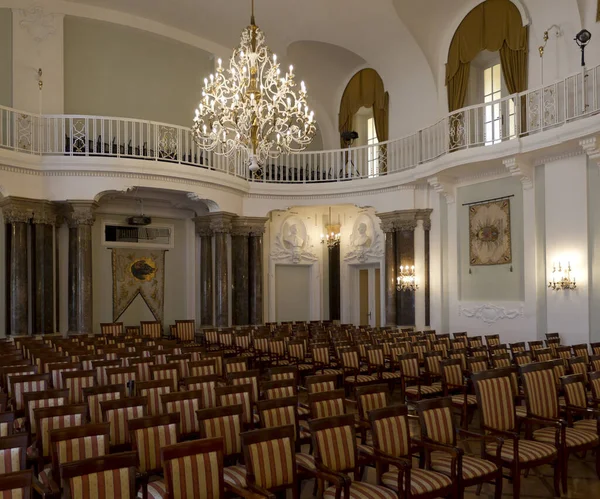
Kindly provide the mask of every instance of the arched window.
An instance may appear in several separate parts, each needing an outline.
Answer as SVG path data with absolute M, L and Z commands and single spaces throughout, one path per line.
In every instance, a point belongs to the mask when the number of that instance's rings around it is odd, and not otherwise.
M 385 90 L 382 79 L 374 69 L 367 68 L 360 71 L 353 76 L 347 85 L 341 100 L 339 115 L 339 132 L 358 131 L 360 140 L 354 145 L 374 145 L 388 140 L 389 106 L 389 95 Z M 385 146 L 369 148 L 369 175 L 374 177 L 385 170 Z M 347 143 L 341 139 L 341 147 L 347 147 Z
M 494 102 L 504 96 L 527 90 L 528 46 L 528 28 L 524 27 L 519 9 L 509 0 L 486 0 L 471 11 L 463 20 L 455 33 L 450 46 L 446 68 L 446 80 L 449 111 L 455 111 L 469 105 Z M 516 129 L 515 116 L 515 103 L 511 101 L 502 106 L 489 104 L 484 110 L 483 131 L 485 144 L 495 143 L 503 137 L 513 135 Z M 456 133 L 453 137 L 453 147 L 460 147 L 465 138 Z M 453 123 L 454 130 L 463 130 L 462 123 Z M 456 120 L 461 121 L 464 116 L 456 114 Z M 501 126 L 507 127 L 504 131 Z

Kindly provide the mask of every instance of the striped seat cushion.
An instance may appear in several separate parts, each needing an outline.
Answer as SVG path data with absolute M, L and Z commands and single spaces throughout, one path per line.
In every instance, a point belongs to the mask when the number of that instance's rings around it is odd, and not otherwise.
M 570 428 L 566 428 L 566 444 L 568 448 L 576 447 L 593 443 L 598 441 L 598 436 L 594 433 L 580 429 Z M 533 432 L 533 437 L 537 442 L 541 442 L 554 445 L 555 441 L 556 429 L 549 427 L 551 428 L 543 428 Z
M 245 466 L 238 465 L 236 466 L 230 466 L 223 469 L 223 474 L 224 482 L 238 487 L 243 489 L 247 487 L 246 474 L 246 470 Z
M 464 404 L 465 399 L 463 395 L 456 395 L 452 397 L 452 402 L 456 404 Z M 469 394 L 467 396 L 467 405 L 477 405 L 477 399 L 475 395 Z
M 384 487 L 373 485 L 368 483 L 358 482 L 353 482 L 350 486 L 350 498 L 357 499 L 397 499 L 396 493 Z M 324 496 L 325 499 L 335 499 L 336 486 L 325 489 Z
M 420 393 L 423 395 L 430 395 L 435 394 L 442 393 L 442 388 L 437 386 L 431 385 L 420 385 Z M 415 395 L 419 394 L 419 387 L 416 386 L 406 387 L 406 393 L 411 394 L 415 394 Z
M 344 379 L 348 383 L 365 383 L 374 382 L 378 379 L 376 377 L 368 375 L 360 375 L 356 376 L 349 376 Z
M 165 462 L 165 467 L 167 470 L 167 475 L 173 481 L 168 485 L 173 493 L 168 495 L 172 499 L 195 499 L 204 498 L 208 499 L 221 497 L 221 486 L 219 473 L 220 469 L 219 456 L 217 452 L 206 452 L 193 455 L 188 455 L 172 459 Z
M 594 433 L 595 435 L 598 431 L 598 423 L 596 419 L 588 419 L 574 422 L 575 429 Z
M 325 369 L 321 372 L 324 374 L 336 375 L 340 375 L 343 374 L 342 370 L 336 369 Z
M 522 418 L 526 417 L 527 415 L 527 408 L 524 406 L 523 406 L 520 405 L 515 407 L 516 416 Z
M 548 458 L 556 456 L 557 450 L 555 446 L 544 443 L 526 440 L 519 440 L 519 462 L 522 463 Z M 508 440 L 503 444 L 501 452 L 501 457 L 503 461 L 510 462 L 514 461 L 514 449 L 512 441 Z M 486 452 L 495 456 L 497 444 L 493 443 L 486 446 Z
M 495 473 L 497 470 L 497 466 L 490 461 L 475 457 L 464 455 L 463 457 L 462 476 L 464 480 L 469 480 Z M 445 452 L 433 452 L 431 455 L 431 468 L 435 471 L 448 475 L 451 475 L 452 471 L 452 458 L 450 454 Z
M 305 468 L 312 470 L 316 470 L 315 460 L 313 456 L 309 454 L 305 453 L 296 453 L 296 462 L 297 466 L 302 466 Z
M 391 379 L 400 378 L 402 377 L 402 373 L 400 372 L 383 372 L 382 374 L 382 378 L 385 379 Z
M 148 494 L 147 499 L 163 499 L 167 497 L 166 485 L 163 479 L 159 479 L 148 484 Z M 139 499 L 145 499 L 142 490 L 139 490 L 137 497 Z

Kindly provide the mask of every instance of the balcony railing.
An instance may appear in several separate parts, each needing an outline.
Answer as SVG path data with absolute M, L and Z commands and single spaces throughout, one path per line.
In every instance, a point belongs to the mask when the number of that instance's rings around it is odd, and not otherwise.
M 75 156 L 126 158 L 175 163 L 209 169 L 255 182 L 282 183 L 303 183 L 334 182 L 388 175 L 414 168 L 457 150 L 491 145 L 540 132 L 597 113 L 600 109 L 600 66 L 573 75 L 555 83 L 509 96 L 489 103 L 468 107 L 451 113 L 433 125 L 402 138 L 368 146 L 334 150 L 305 152 L 281 156 L 265 165 L 257 172 L 251 173 L 241 157 L 226 158 L 197 148 L 189 128 L 162 123 L 132 119 L 78 115 L 43 115 L 28 113 L 0 106 L 0 148 L 38 155 Z

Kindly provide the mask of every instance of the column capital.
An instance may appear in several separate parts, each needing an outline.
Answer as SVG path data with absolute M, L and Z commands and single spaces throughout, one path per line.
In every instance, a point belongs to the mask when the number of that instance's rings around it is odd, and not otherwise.
M 600 168 L 600 144 L 598 141 L 596 135 L 591 137 L 587 138 L 580 141 L 579 144 L 582 148 L 588 157 L 590 159 L 596 162 L 596 163 Z
M 76 227 L 80 225 L 93 225 L 95 220 L 95 211 L 99 205 L 94 201 L 68 201 L 68 206 L 66 216 L 70 227 Z
M 421 220 L 423 223 L 423 229 L 427 231 L 431 229 L 431 214 L 433 210 L 431 209 L 421 209 L 417 210 L 416 218 L 417 220 Z
M 456 199 L 456 182 L 454 178 L 442 175 L 439 175 L 428 179 L 428 182 L 435 192 L 437 192 L 445 197 L 447 203 L 451 204 L 455 203 Z
M 48 201 L 40 201 L 36 202 L 33 208 L 33 217 L 32 222 L 35 224 L 58 225 L 59 219 L 60 219 L 57 206 L 53 203 Z
M 519 178 L 525 191 L 533 188 L 534 172 L 533 168 L 529 162 L 521 158 L 515 157 L 504 159 L 503 163 L 512 176 Z
M 205 217 L 209 220 L 210 228 L 213 233 L 230 233 L 232 226 L 232 221 L 236 215 L 231 213 L 225 212 L 218 212 L 212 213 Z
M 258 217 L 236 217 L 232 222 L 232 235 L 236 236 L 260 236 L 264 234 L 265 230 L 265 224 L 268 220 L 268 218 Z
M 33 203 L 30 199 L 8 196 L 0 205 L 5 223 L 28 223 L 33 217 Z
M 398 210 L 391 212 L 381 213 L 377 213 L 377 215 L 380 219 L 383 232 L 388 233 L 400 231 L 414 231 L 417 226 L 417 220 L 426 216 L 428 217 L 431 210 L 421 210 L 413 209 L 411 210 Z
M 193 218 L 195 225 L 195 229 L 197 234 L 202 237 L 208 237 L 212 236 L 213 232 L 210 226 L 210 222 L 206 216 L 201 216 Z

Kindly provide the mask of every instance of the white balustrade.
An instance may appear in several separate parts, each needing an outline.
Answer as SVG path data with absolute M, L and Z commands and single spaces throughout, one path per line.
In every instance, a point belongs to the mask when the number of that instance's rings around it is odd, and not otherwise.
M 336 182 L 377 177 L 411 169 L 457 150 L 491 145 L 540 132 L 597 113 L 600 109 L 600 66 L 570 76 L 560 81 L 498 100 L 454 111 L 436 123 L 405 137 L 373 145 L 345 149 L 304 152 L 281 156 L 268 161 L 256 172 L 250 172 L 244 159 L 240 155 L 229 158 L 202 150 L 195 144 L 190 128 L 168 124 L 134 119 L 77 115 L 38 115 L 0 106 L 0 148 L 37 155 L 80 156 L 99 156 L 169 162 L 204 168 L 258 182 L 277 183 L 303 183 Z

